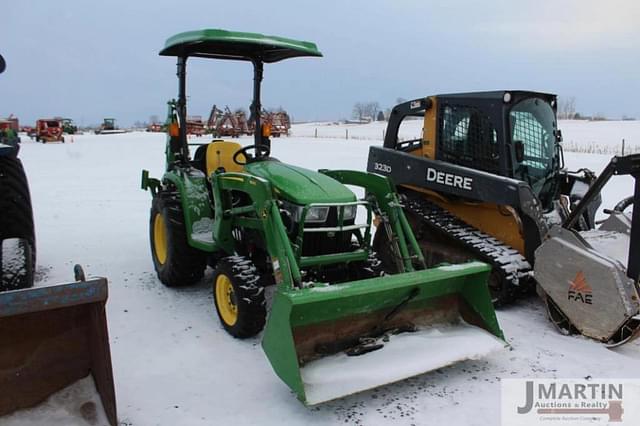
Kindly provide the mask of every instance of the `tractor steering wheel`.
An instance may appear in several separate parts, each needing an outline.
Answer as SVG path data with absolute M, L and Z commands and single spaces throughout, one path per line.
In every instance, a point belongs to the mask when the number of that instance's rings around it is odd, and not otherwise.
M 249 163 L 253 162 L 258 158 L 263 156 L 268 157 L 270 153 L 270 148 L 265 145 L 249 145 L 239 150 L 233 155 L 233 159 L 234 163 L 238 164 L 243 166 Z M 245 158 L 245 162 L 238 161 L 240 154 L 243 154 Z M 256 156 L 249 154 L 249 150 L 250 151 L 254 150 L 258 156 Z

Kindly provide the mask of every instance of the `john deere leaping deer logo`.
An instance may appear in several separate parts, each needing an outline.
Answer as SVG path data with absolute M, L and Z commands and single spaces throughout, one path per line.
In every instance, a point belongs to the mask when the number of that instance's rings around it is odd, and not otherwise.
M 572 300 L 580 302 L 591 305 L 592 303 L 592 289 L 586 281 L 585 274 L 581 271 L 579 271 L 573 281 L 571 281 L 568 291 L 568 300 Z

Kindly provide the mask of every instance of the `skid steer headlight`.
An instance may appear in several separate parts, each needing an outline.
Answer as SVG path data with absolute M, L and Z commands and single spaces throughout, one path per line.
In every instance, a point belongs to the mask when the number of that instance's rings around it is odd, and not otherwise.
M 329 207 L 313 207 L 308 210 L 305 220 L 305 223 L 320 223 L 325 222 L 328 216 Z
M 357 205 L 349 205 L 343 207 L 343 218 L 346 222 L 347 221 L 354 219 L 356 215 L 357 211 Z

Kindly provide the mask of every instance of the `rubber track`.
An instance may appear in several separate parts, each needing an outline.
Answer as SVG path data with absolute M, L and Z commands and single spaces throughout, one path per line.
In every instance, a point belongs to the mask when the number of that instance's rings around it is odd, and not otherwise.
M 490 264 L 500 275 L 503 288 L 494 303 L 498 305 L 510 302 L 516 295 L 520 291 L 524 292 L 528 290 L 532 280 L 532 268 L 529 262 L 514 248 L 466 223 L 436 204 L 422 198 L 408 197 L 404 202 L 404 208 L 411 214 L 421 219 L 423 224 L 458 242 L 479 259 Z

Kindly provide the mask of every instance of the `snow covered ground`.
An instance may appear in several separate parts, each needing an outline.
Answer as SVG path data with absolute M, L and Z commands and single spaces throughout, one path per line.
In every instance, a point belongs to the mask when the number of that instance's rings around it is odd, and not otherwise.
M 481 360 L 464 362 L 394 384 L 311 408 L 304 407 L 275 375 L 262 351 L 259 337 L 242 341 L 230 337 L 221 327 L 213 306 L 210 270 L 199 284 L 188 288 L 168 289 L 155 278 L 148 242 L 150 194 L 139 189 L 141 168 L 149 169 L 152 176 L 160 177 L 163 169 L 164 134 L 131 133 L 116 135 L 79 135 L 66 144 L 36 144 L 23 137 L 21 155 L 30 181 L 37 233 L 38 286 L 72 280 L 74 263 L 82 264 L 89 275 L 108 276 L 110 283 L 108 317 L 119 417 L 124 425 L 332 425 L 336 424 L 375 425 L 499 425 L 500 378 L 549 377 L 639 378 L 640 340 L 613 351 L 582 337 L 561 337 L 547 320 L 541 303 L 535 298 L 498 311 L 498 317 L 511 348 Z M 365 168 L 369 144 L 380 144 L 383 127 L 376 122 L 362 133 L 363 139 L 344 140 L 345 126 L 331 126 L 334 138 L 314 138 L 314 124 L 294 126 L 294 137 L 274 139 L 272 147 L 274 157 L 310 168 Z M 619 136 L 628 138 L 627 142 L 640 145 L 640 123 L 570 123 L 564 132 L 565 140 L 614 146 Z M 589 167 L 599 172 L 609 160 L 609 155 L 566 153 L 566 160 L 570 168 Z M 604 192 L 604 206 L 611 206 L 632 192 L 632 178 L 618 177 Z M 617 132 L 615 138 L 608 133 L 612 128 Z

